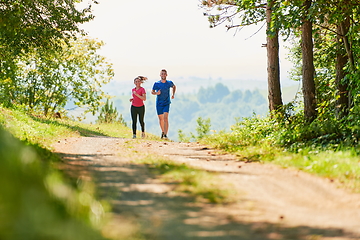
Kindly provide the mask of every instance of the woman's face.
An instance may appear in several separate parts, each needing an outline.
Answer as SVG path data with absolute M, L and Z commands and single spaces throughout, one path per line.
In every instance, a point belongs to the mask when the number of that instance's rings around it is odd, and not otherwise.
M 137 79 L 134 80 L 134 84 L 137 86 L 140 86 L 141 84 L 141 80 L 137 78 Z

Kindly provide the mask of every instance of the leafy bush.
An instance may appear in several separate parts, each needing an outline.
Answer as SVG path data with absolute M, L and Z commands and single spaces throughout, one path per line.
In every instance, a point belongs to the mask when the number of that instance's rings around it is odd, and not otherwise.
M 190 133 L 190 137 L 183 133 L 183 132 L 180 128 L 178 131 L 178 136 L 180 141 L 183 142 L 188 142 L 192 140 L 192 139 L 196 141 L 203 139 L 203 138 L 209 134 L 211 126 L 211 122 L 209 118 L 205 120 L 203 118 L 199 117 L 198 116 L 197 122 L 196 133 L 197 131 L 197 136 L 192 133 Z
M 224 149 L 230 151 L 236 151 L 244 148 L 250 146 L 274 143 L 272 134 L 277 126 L 277 122 L 268 118 L 263 118 L 254 114 L 252 117 L 240 119 L 237 119 L 236 124 L 233 125 L 230 132 L 223 131 L 216 134 L 208 135 L 204 138 L 204 142 L 209 143 L 213 145 L 218 148 Z
M 29 239 L 27 240 L 55 239 L 79 240 L 104 239 L 101 235 L 95 228 L 104 213 L 103 207 L 99 202 L 92 198 L 92 187 L 85 183 L 79 185 L 79 191 L 64 182 L 59 172 L 50 168 L 48 162 L 41 160 L 32 147 L 26 146 L 18 140 L 14 138 L 7 132 L 0 128 L 0 190 L 1 194 L 0 201 L 1 210 L 0 219 L 0 239 L 16 240 Z
M 110 104 L 108 99 L 107 98 L 106 104 L 101 108 L 100 115 L 98 116 L 97 123 L 113 123 L 118 122 L 125 125 L 126 127 L 126 123 L 121 114 L 119 115 L 118 111 L 117 110 L 115 106 L 114 108 L 112 101 Z
M 232 127 L 229 133 L 223 132 L 219 134 L 210 136 L 212 140 L 218 147 L 230 150 L 232 149 L 236 150 L 250 146 L 274 146 L 284 148 L 288 151 L 296 152 L 300 149 L 308 148 L 326 150 L 332 150 L 352 148 L 357 145 L 360 137 L 360 117 L 354 114 L 350 115 L 346 118 L 339 120 L 330 113 L 326 112 L 322 112 L 313 122 L 309 123 L 305 121 L 302 111 L 297 110 L 296 103 L 288 103 L 280 113 L 271 117 L 261 117 L 254 114 L 248 118 L 237 119 L 236 123 Z

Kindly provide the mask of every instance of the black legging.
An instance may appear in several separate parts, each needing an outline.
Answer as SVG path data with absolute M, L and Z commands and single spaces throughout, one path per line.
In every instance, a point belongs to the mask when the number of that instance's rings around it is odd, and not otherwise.
M 139 120 L 141 127 L 142 132 L 146 131 L 145 130 L 144 116 L 145 112 L 145 107 L 144 105 L 140 107 L 136 107 L 132 105 L 131 106 L 131 110 L 132 126 L 133 134 L 136 134 L 137 119 L 137 115 L 139 115 Z

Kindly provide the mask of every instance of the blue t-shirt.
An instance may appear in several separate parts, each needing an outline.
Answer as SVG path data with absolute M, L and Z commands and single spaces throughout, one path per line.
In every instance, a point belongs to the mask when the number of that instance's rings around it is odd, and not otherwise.
M 174 83 L 171 81 L 167 80 L 163 83 L 160 79 L 160 81 L 155 82 L 152 89 L 156 91 L 160 90 L 161 91 L 160 95 L 157 95 L 156 104 L 159 105 L 167 105 L 171 103 L 170 98 L 170 88 L 174 86 Z

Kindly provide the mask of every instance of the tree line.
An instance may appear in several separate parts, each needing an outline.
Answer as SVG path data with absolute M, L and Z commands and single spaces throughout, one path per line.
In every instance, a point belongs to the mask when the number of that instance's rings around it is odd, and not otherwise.
M 282 114 L 286 116 L 281 94 L 281 84 L 279 70 L 279 39 L 281 35 L 285 41 L 291 41 L 293 45 L 291 58 L 295 64 L 295 68 L 293 72 L 293 77 L 302 80 L 303 109 L 301 111 L 306 122 L 310 123 L 318 117 L 330 118 L 339 120 L 352 118 L 359 115 L 358 103 L 359 99 L 359 64 L 358 57 L 360 50 L 359 32 L 360 8 L 360 1 L 350 0 L 298 0 L 292 1 L 262 0 L 203 0 L 201 6 L 205 9 L 205 13 L 208 17 L 212 28 L 227 22 L 226 28 L 240 28 L 250 25 L 262 23 L 266 26 L 267 39 L 268 81 L 268 91 L 269 109 L 272 114 Z

